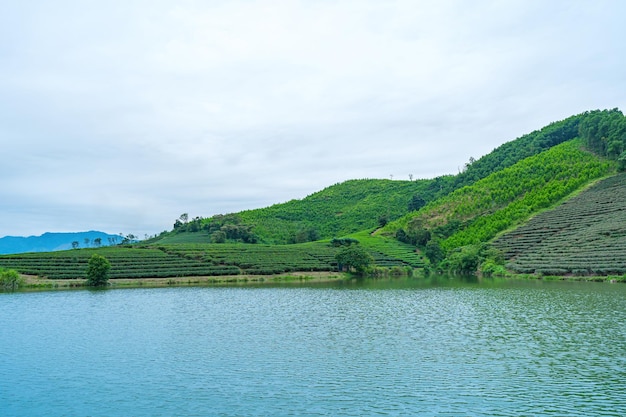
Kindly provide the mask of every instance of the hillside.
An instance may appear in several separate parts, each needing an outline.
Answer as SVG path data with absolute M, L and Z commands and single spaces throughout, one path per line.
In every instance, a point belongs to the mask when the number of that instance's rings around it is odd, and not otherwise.
M 445 253 L 459 247 L 488 241 L 504 230 L 522 222 L 538 211 L 553 206 L 573 192 L 596 179 L 607 175 L 615 170 L 615 164 L 582 149 L 580 139 L 563 143 L 535 156 L 523 160 L 510 167 L 494 173 L 487 177 L 452 193 L 427 205 L 420 210 L 388 225 L 383 229 L 383 233 L 397 236 L 419 246 L 424 246 L 434 239 Z
M 412 197 L 426 195 L 431 180 L 406 181 L 378 180 L 352 180 L 326 188 L 301 200 L 294 200 L 266 208 L 239 212 L 242 222 L 254 225 L 254 232 L 264 240 L 274 243 L 301 243 L 308 240 L 328 239 L 337 236 L 341 236 L 361 230 L 375 228 L 382 222 L 397 218 L 407 212 Z
M 509 269 L 521 273 L 535 273 L 553 275 L 573 274 L 581 276 L 590 275 L 626 274 L 626 174 L 622 173 L 601 181 L 550 211 L 546 211 L 534 217 L 526 224 L 496 239 L 493 245 L 503 252 Z
M 45 233 L 39 236 L 20 237 L 12 236 L 7 236 L 0 239 L 0 254 L 9 254 L 29 252 L 48 252 L 72 249 L 73 246 L 80 247 L 88 247 L 105 246 L 118 243 L 123 239 L 119 236 L 97 231 L 89 231 L 87 232 L 59 233 Z
M 293 244 L 332 238 L 366 229 L 371 229 L 403 215 L 411 209 L 411 204 L 424 204 L 423 200 L 435 198 L 431 190 L 435 180 L 420 180 L 410 181 L 379 179 L 362 179 L 348 181 L 330 186 L 299 200 L 293 200 L 263 208 L 222 215 L 218 215 L 205 219 L 200 217 L 190 220 L 177 220 L 172 232 L 162 234 L 149 242 L 166 244 L 177 243 L 238 243 Z
M 257 242 L 275 244 L 301 243 L 351 234 L 361 230 L 372 229 L 403 216 L 426 203 L 433 201 L 479 180 L 561 143 L 577 137 L 580 124 L 590 113 L 583 113 L 549 125 L 504 144 L 477 160 L 470 159 L 463 171 L 455 175 L 446 175 L 435 178 L 410 181 L 375 179 L 351 180 L 328 187 L 305 198 L 258 209 L 225 215 L 218 215 L 208 219 L 198 218 L 178 223 L 172 232 L 162 235 L 156 241 L 166 243 L 243 241 L 249 243 Z

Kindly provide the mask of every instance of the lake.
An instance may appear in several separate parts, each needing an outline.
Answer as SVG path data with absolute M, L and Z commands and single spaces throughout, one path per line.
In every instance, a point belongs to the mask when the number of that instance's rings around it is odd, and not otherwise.
M 440 278 L 433 280 L 408 279 L 291 286 L 226 287 L 188 287 L 92 291 L 86 290 L 0 294 L 0 416 L 520 416 L 626 416 L 626 284 L 493 280 L 468 281 Z

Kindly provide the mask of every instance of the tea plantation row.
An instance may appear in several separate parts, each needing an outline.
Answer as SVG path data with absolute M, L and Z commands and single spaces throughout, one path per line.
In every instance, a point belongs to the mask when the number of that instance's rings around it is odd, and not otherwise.
M 56 279 L 69 279 L 84 278 L 89 258 L 95 253 L 105 256 L 111 262 L 110 278 L 157 278 L 189 276 L 250 275 L 267 275 L 298 271 L 334 271 L 338 268 L 335 257 L 340 249 L 326 243 L 316 242 L 297 245 L 214 244 L 178 244 L 154 246 L 110 247 L 95 249 L 84 249 L 45 253 L 30 253 L 0 256 L 0 267 L 15 269 L 20 273 Z M 379 251 L 374 248 L 368 248 L 377 266 L 384 267 L 410 267 L 421 266 L 412 259 L 406 260 Z M 399 255 L 410 258 L 410 252 Z
M 508 262 L 507 268 L 520 273 L 537 273 L 553 275 L 605 275 L 626 273 L 626 189 L 626 174 L 622 173 L 601 181 L 553 210 L 541 213 L 532 219 L 525 225 L 495 240 L 494 245 L 503 251 Z

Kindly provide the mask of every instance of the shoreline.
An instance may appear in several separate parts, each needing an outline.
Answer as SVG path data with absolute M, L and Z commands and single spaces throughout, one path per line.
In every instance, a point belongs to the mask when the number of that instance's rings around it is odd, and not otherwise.
M 61 290 L 147 288 L 227 286 L 235 286 L 284 284 L 291 284 L 296 285 L 321 283 L 346 282 L 357 278 L 345 272 L 313 272 L 301 271 L 274 275 L 235 275 L 213 276 L 194 276 L 159 278 L 123 278 L 109 279 L 107 287 L 90 287 L 86 285 L 86 279 L 50 279 L 29 275 L 20 275 L 24 282 L 14 291 L 19 292 L 54 291 Z M 626 276 L 539 276 L 530 274 L 512 274 L 502 277 L 475 277 L 479 279 L 498 278 L 496 279 L 580 282 L 626 283 Z M 381 279 L 380 277 L 370 277 L 369 279 L 376 280 Z
M 337 272 L 293 272 L 275 275 L 240 275 L 206 276 L 173 277 L 163 278 L 124 278 L 110 279 L 107 286 L 101 289 L 142 288 L 151 288 L 185 286 L 198 286 L 241 285 L 282 284 L 324 283 L 344 281 L 352 279 L 349 274 Z M 27 275 L 21 275 L 25 281 L 17 290 L 18 292 L 87 289 L 95 289 L 86 285 L 86 279 L 50 279 Z

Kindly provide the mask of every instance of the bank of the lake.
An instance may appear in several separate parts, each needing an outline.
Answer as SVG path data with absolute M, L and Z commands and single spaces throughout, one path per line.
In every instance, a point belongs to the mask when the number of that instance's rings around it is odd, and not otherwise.
M 106 288 L 152 288 L 182 286 L 207 286 L 236 285 L 240 286 L 266 284 L 279 284 L 284 283 L 295 284 L 316 283 L 320 284 L 347 281 L 357 279 L 354 275 L 341 272 L 326 272 L 306 271 L 272 275 L 241 275 L 174 277 L 164 278 L 121 278 L 110 280 Z M 23 282 L 17 291 L 35 291 L 81 289 L 89 288 L 85 279 L 50 279 L 28 275 L 21 275 Z M 626 276 L 540 276 L 532 274 L 512 274 L 496 279 L 554 281 L 587 282 L 626 283 Z M 423 280 L 427 282 L 446 275 L 433 274 L 425 276 L 420 273 L 413 276 L 408 276 L 386 278 L 382 280 Z M 491 280 L 491 277 L 468 277 L 477 280 Z M 358 279 L 369 280 L 379 280 L 382 278 L 372 277 L 358 278 Z
M 309 271 L 305 272 L 294 272 L 286 274 L 266 275 L 237 275 L 215 276 L 200 276 L 157 278 L 131 278 L 127 279 L 121 278 L 110 280 L 106 288 L 151 288 L 181 286 L 241 285 L 252 284 L 293 283 L 321 283 L 341 281 L 353 279 L 349 274 L 337 272 L 324 272 Z M 39 290 L 61 290 L 87 288 L 86 279 L 50 279 L 22 274 L 23 282 L 19 289 L 28 291 Z

